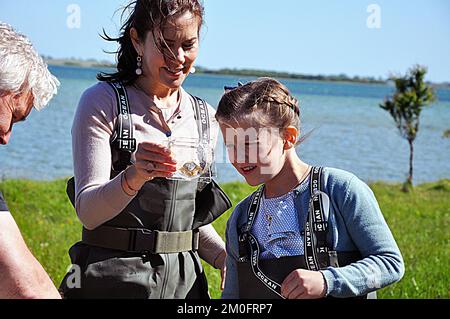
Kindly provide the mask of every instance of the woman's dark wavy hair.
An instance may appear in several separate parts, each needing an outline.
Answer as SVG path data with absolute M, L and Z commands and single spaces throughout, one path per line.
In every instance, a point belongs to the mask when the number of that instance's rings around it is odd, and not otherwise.
M 164 39 L 162 32 L 166 24 L 170 19 L 186 12 L 190 12 L 199 19 L 199 30 L 203 23 L 204 7 L 198 0 L 136 0 L 129 3 L 123 10 L 121 16 L 121 20 L 128 10 L 130 12 L 125 22 L 122 26 L 120 36 L 116 38 L 108 36 L 104 29 L 101 37 L 107 41 L 120 43 L 117 51 L 111 53 L 116 54 L 117 64 L 117 72 L 113 73 L 99 73 L 96 78 L 100 81 L 120 81 L 125 85 L 132 84 L 138 77 L 135 72 L 137 65 L 137 59 L 138 55 L 133 45 L 130 34 L 131 28 L 135 28 L 140 39 L 144 41 L 148 32 L 152 32 L 157 46 L 167 59 L 173 59 L 173 53 L 167 45 Z

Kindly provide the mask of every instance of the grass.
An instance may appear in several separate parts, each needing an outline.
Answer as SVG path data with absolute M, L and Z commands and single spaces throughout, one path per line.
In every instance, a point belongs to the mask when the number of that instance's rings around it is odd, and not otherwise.
M 386 219 L 396 239 L 405 260 L 406 270 L 404 278 L 398 283 L 383 289 L 378 294 L 378 298 L 450 298 L 450 275 L 449 271 L 450 259 L 449 245 L 450 237 L 448 232 L 450 215 L 450 180 L 442 180 L 437 182 L 417 185 L 411 193 L 402 193 L 400 184 L 390 184 L 379 182 L 370 184 L 377 198 Z M 41 182 L 22 180 L 7 180 L 0 183 L 0 187 L 30 249 L 50 275 L 55 284 L 59 285 L 70 263 L 67 251 L 72 244 L 80 240 L 81 226 L 65 194 L 65 179 L 48 182 Z M 251 192 L 252 188 L 241 183 L 229 183 L 222 186 L 235 204 Z M 220 272 L 205 264 L 212 298 L 220 298 Z M 220 235 L 224 236 L 227 218 L 232 211 L 228 211 L 215 222 L 214 226 Z

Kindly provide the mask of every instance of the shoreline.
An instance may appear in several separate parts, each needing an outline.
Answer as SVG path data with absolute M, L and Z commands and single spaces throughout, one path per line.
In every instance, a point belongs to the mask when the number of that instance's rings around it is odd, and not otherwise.
M 198 66 L 195 74 L 208 75 L 236 76 L 249 77 L 270 77 L 282 79 L 323 82 L 346 83 L 389 85 L 389 80 L 380 78 L 359 76 L 350 77 L 344 74 L 336 75 L 314 75 L 294 73 L 267 70 L 247 69 L 237 69 L 227 68 L 216 70 L 209 69 L 204 67 Z M 115 65 L 107 61 L 85 60 L 50 59 L 43 58 L 44 60 L 49 66 L 82 68 L 86 69 L 105 68 L 115 69 Z M 437 88 L 445 88 L 450 89 L 450 82 L 437 83 L 429 82 L 432 85 Z

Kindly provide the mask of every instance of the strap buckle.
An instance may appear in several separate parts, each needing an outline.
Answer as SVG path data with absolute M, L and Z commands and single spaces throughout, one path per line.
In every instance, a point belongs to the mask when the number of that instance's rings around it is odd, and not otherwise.
M 156 242 L 155 238 L 157 235 L 156 231 L 145 229 L 129 229 L 130 239 L 129 237 L 128 252 L 145 252 L 154 253 L 155 247 L 155 242 Z
M 153 254 L 178 253 L 183 251 L 198 250 L 199 244 L 199 231 L 197 230 L 178 232 L 168 232 L 155 230 L 141 229 L 130 229 L 130 236 L 128 248 L 128 251 L 133 252 L 145 252 Z

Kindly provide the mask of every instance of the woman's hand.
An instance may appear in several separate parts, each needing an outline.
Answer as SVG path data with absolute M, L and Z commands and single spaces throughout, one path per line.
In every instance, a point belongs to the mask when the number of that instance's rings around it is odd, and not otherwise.
M 296 269 L 287 276 L 283 282 L 281 287 L 281 291 L 282 295 L 288 299 L 315 299 L 322 298 L 326 295 L 327 288 L 325 280 L 321 272 L 317 271 L 311 271 L 303 269 Z
M 225 263 L 222 269 L 221 267 L 221 291 L 223 291 L 225 287 L 226 273 L 226 268 L 227 270 Z
M 127 169 L 126 174 L 126 181 L 132 190 L 138 191 L 148 181 L 158 177 L 165 178 L 171 177 L 176 171 L 176 162 L 171 155 L 170 150 L 163 146 L 155 143 L 143 142 L 138 145 L 138 149 L 136 153 L 136 163 Z
M 213 267 L 217 269 L 220 269 L 221 273 L 221 283 L 220 287 L 223 292 L 224 288 L 226 275 L 226 250 L 224 249 L 215 259 Z

